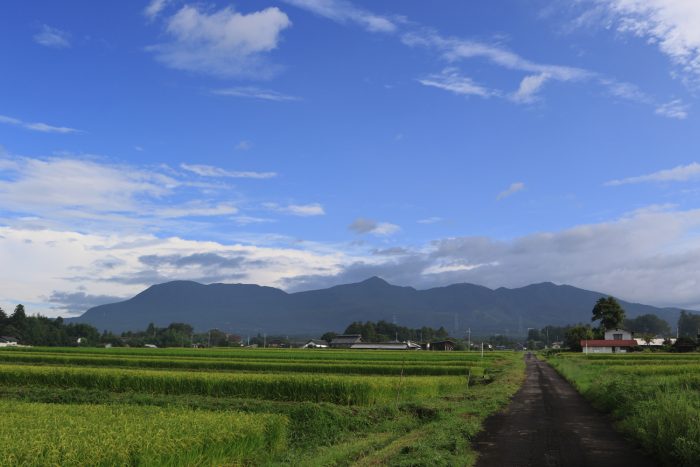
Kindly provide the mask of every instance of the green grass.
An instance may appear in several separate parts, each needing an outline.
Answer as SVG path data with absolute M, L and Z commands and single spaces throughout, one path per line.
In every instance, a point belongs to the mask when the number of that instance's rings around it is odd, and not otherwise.
M 42 433 L 46 417 L 35 416 L 38 426 L 25 421 L 27 430 L 40 434 L 26 449 L 55 451 L 52 443 L 65 442 L 65 450 L 90 460 L 89 465 L 100 465 L 100 454 L 117 460 L 108 465 L 392 465 L 471 465 L 475 457 L 469 441 L 480 429 L 483 419 L 506 404 L 523 379 L 522 353 L 487 353 L 483 359 L 476 352 L 381 352 L 345 350 L 197 349 L 128 349 L 34 348 L 0 352 L 0 402 L 60 416 L 50 423 L 77 426 L 103 434 L 112 444 L 90 450 L 91 442 L 54 439 Z M 260 420 L 269 447 L 258 450 L 264 443 L 252 440 L 248 452 L 244 441 L 224 442 L 224 452 L 208 437 L 207 424 L 228 426 L 227 416 L 240 420 Z M 162 434 L 158 442 L 136 443 L 133 428 L 146 418 L 157 424 L 146 429 Z M 259 439 L 261 427 L 243 423 L 236 426 L 240 439 Z M 182 438 L 188 429 L 183 414 L 201 418 L 201 431 Z M 36 460 L 24 465 L 72 465 L 67 460 Z M 106 426 L 104 422 L 114 414 L 123 413 L 123 422 Z M 273 442 L 270 426 L 262 420 L 281 420 Z M 23 465 L 15 458 L 0 459 L 0 465 Z M 13 449 L 23 450 L 18 438 L 7 438 Z M 110 428 L 123 431 L 124 435 L 107 433 Z M 77 422 L 86 411 L 96 414 Z
M 696 466 L 700 457 L 700 354 L 654 354 L 590 356 L 566 354 L 551 357 L 547 360 L 598 408 L 612 414 L 621 430 L 635 439 L 664 465 Z
M 45 466 L 101 466 L 162 465 L 177 466 L 255 463 L 270 459 L 283 450 L 286 444 L 287 419 L 278 415 L 249 415 L 235 412 L 217 413 L 189 410 L 152 407 L 85 405 L 54 405 L 0 401 L 3 422 L 0 426 L 0 465 Z
M 255 359 L 251 361 L 241 358 L 233 359 L 211 358 L 190 358 L 159 356 L 138 356 L 128 355 L 118 356 L 87 354 L 73 354 L 69 353 L 59 354 L 45 352 L 39 353 L 0 352 L 0 362 L 23 364 L 112 367 L 133 368 L 210 370 L 257 372 L 273 373 L 278 372 L 293 372 L 335 374 L 406 375 L 465 375 L 470 368 L 474 371 L 484 371 L 481 367 L 470 362 L 436 362 L 430 365 L 420 362 L 371 361 L 366 363 L 356 363 L 335 360 L 321 361 L 295 360 L 269 360 Z

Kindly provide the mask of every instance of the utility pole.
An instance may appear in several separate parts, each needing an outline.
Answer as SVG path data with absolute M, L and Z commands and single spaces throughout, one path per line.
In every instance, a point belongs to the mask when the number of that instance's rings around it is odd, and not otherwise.
M 266 333 L 263 334 L 264 338 L 264 348 L 266 348 Z
M 482 341 L 481 346 L 481 357 L 483 360 L 484 354 L 484 344 Z
M 471 349 L 471 331 L 470 326 L 467 331 L 468 337 L 468 349 L 466 350 L 470 351 Z

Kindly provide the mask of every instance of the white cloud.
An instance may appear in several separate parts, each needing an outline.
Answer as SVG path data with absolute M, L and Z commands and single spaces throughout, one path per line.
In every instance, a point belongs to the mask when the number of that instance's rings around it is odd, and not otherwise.
M 496 200 L 501 200 L 510 196 L 524 189 L 526 185 L 522 182 L 515 182 L 510 185 L 507 189 L 501 192 L 497 196 Z
M 430 224 L 437 223 L 443 221 L 442 217 L 433 216 L 428 218 L 418 220 L 417 222 L 421 224 Z
M 325 211 L 322 205 L 318 203 L 304 204 L 291 204 L 284 206 L 275 203 L 264 203 L 264 208 L 274 211 L 301 217 L 307 217 L 325 215 Z
M 21 127 L 25 129 L 46 133 L 57 133 L 62 134 L 79 133 L 82 131 L 73 128 L 54 126 L 39 122 L 25 122 L 19 119 L 7 116 L 0 115 L 0 123 L 8 124 Z
M 563 81 L 578 81 L 588 79 L 594 76 L 592 72 L 579 68 L 566 66 L 537 63 L 524 58 L 513 52 L 499 46 L 476 41 L 472 41 L 456 38 L 444 37 L 435 32 L 429 30 L 416 30 L 404 33 L 401 38 L 405 44 L 411 46 L 420 46 L 439 51 L 446 60 L 453 63 L 461 60 L 477 58 L 483 58 L 498 66 L 509 69 L 546 76 L 554 80 Z
M 66 32 L 43 24 L 40 32 L 33 36 L 35 42 L 43 46 L 53 48 L 67 48 L 71 46 L 69 38 L 71 36 Z
M 172 68 L 215 75 L 222 77 L 269 77 L 276 68 L 266 62 L 264 54 L 277 48 L 282 30 L 291 26 L 291 22 L 285 13 L 275 7 L 271 7 L 244 15 L 229 7 L 210 13 L 195 6 L 186 5 L 166 20 L 166 33 L 171 37 L 172 41 L 149 47 L 159 61 Z
M 536 100 L 536 96 L 544 84 L 549 78 L 547 74 L 538 74 L 536 75 L 531 75 L 524 77 L 520 84 L 519 89 L 513 94 L 512 99 L 517 102 L 522 103 L 530 103 Z
M 597 6 L 605 8 L 613 21 L 618 31 L 646 39 L 648 43 L 656 45 L 662 53 L 668 56 L 675 65 L 679 66 L 684 73 L 693 75 L 696 81 L 700 76 L 700 3 L 693 0 L 594 0 Z
M 700 179 L 700 163 L 694 162 L 687 165 L 679 166 L 669 169 L 661 170 L 650 174 L 608 181 L 604 184 L 607 186 L 617 186 L 631 184 L 650 182 L 682 182 Z
M 655 113 L 658 115 L 670 118 L 682 120 L 687 118 L 689 106 L 683 103 L 680 99 L 676 99 L 661 105 L 656 108 Z
M 371 219 L 363 218 L 356 218 L 348 227 L 348 228 L 358 234 L 363 234 L 367 233 L 379 236 L 389 236 L 399 232 L 402 229 L 398 225 L 386 222 L 378 222 Z
M 394 33 L 398 28 L 394 21 L 388 17 L 375 14 L 367 10 L 358 7 L 347 1 L 339 0 L 284 0 L 285 2 L 300 8 L 308 10 L 316 14 L 340 23 L 352 22 L 357 24 L 371 32 Z
M 619 81 L 607 78 L 601 78 L 599 81 L 601 85 L 605 87 L 609 93 L 615 97 L 639 103 L 652 105 L 654 100 L 636 85 L 632 83 Z
M 655 208 L 638 211 L 609 222 L 578 226 L 558 231 L 535 233 L 505 241 L 482 237 L 463 237 L 438 239 L 417 250 L 405 250 L 399 256 L 346 257 L 339 273 L 290 278 L 287 286 L 293 290 L 309 289 L 363 280 L 376 275 L 396 284 L 424 288 L 464 282 L 474 283 L 490 287 L 519 287 L 534 283 L 549 281 L 612 294 L 626 300 L 661 306 L 700 307 L 700 289 L 697 278 L 697 265 L 700 261 L 700 238 L 695 234 L 700 228 L 700 210 L 682 211 L 660 210 Z
M 150 21 L 154 19 L 161 13 L 171 0 L 152 0 L 144 10 L 143 13 Z
M 417 80 L 422 84 L 426 86 L 435 87 L 441 89 L 460 95 L 476 95 L 482 97 L 489 97 L 495 94 L 495 92 L 477 84 L 470 77 L 461 76 L 455 68 L 446 68 L 439 74 L 434 74 L 430 75 L 426 78 Z
M 213 90 L 212 93 L 217 95 L 248 98 L 249 98 L 281 102 L 288 101 L 297 101 L 301 99 L 295 96 L 284 94 L 273 90 L 265 89 L 253 86 L 247 86 L 245 87 L 236 87 L 223 89 Z
M 68 155 L 63 157 L 31 158 L 7 155 L 0 157 L 0 225 L 4 224 L 29 228 L 68 228 L 88 232 L 118 231 L 123 232 L 210 232 L 221 235 L 221 224 L 250 224 L 243 219 L 255 219 L 248 213 L 240 213 L 246 206 L 245 197 L 231 186 L 219 181 L 203 181 L 198 174 L 220 177 L 239 177 L 270 178 L 266 173 L 233 172 L 208 166 L 188 166 L 191 170 L 178 171 L 166 166 L 150 167 L 113 163 L 101 157 Z M 301 206 L 296 209 L 301 214 L 311 215 L 314 206 Z
M 46 214 L 52 210 L 67 208 L 106 212 L 138 211 L 140 206 L 139 197 L 160 197 L 166 195 L 177 182 L 165 176 L 137 170 L 126 170 L 118 166 L 111 166 L 88 160 L 48 158 L 43 159 L 20 158 L 13 161 L 16 168 L 0 180 L 0 207 L 18 212 L 31 212 L 35 214 Z
M 3 307 L 24 302 L 30 314 L 40 312 L 48 316 L 65 315 L 69 305 L 81 297 L 74 294 L 85 293 L 81 306 L 92 306 L 91 300 L 101 296 L 126 297 L 133 296 L 152 284 L 169 280 L 198 280 L 204 282 L 243 282 L 280 286 L 284 277 L 311 274 L 318 271 L 336 272 L 345 259 L 343 253 L 315 251 L 307 245 L 305 250 L 292 248 L 190 240 L 174 236 L 165 238 L 144 234 L 130 235 L 113 232 L 106 234 L 87 234 L 55 229 L 25 229 L 0 226 L 0 264 L 11 264 L 12 268 L 0 268 L 0 303 Z M 81 312 L 86 310 L 73 308 L 69 311 Z
M 200 201 L 193 201 L 177 206 L 160 208 L 155 211 L 159 217 L 168 218 L 198 217 L 219 216 L 238 213 L 238 207 L 228 203 L 222 203 L 215 205 L 209 205 Z
M 235 147 L 236 150 L 242 151 L 246 151 L 250 150 L 253 146 L 253 143 L 249 141 L 245 140 L 241 140 Z
M 28 309 L 55 317 L 58 305 L 91 300 L 101 296 L 129 297 L 153 283 L 178 279 L 199 280 L 203 282 L 243 282 L 303 289 L 361 280 L 376 274 L 394 283 L 422 288 L 460 282 L 470 282 L 492 287 L 516 287 L 543 281 L 563 283 L 611 294 L 627 300 L 665 306 L 696 307 L 700 302 L 700 290 L 696 276 L 700 255 L 700 239 L 694 233 L 700 229 L 700 210 L 678 211 L 654 208 L 639 210 L 612 221 L 573 227 L 558 231 L 535 233 L 505 241 L 482 237 L 464 237 L 437 239 L 417 249 L 395 247 L 388 250 L 377 250 L 368 245 L 368 252 L 351 255 L 332 245 L 316 245 L 306 242 L 296 248 L 265 245 L 264 240 L 249 244 L 190 240 L 176 236 L 164 238 L 146 234 L 129 235 L 117 232 L 85 234 L 63 229 L 32 229 L 0 225 L 0 264 L 11 264 L 12 268 L 0 268 L 0 304 L 36 303 Z M 363 226 L 367 233 L 380 224 L 368 220 Z
M 179 166 L 185 170 L 204 177 L 217 177 L 240 178 L 265 179 L 273 178 L 277 176 L 277 173 L 273 172 L 238 171 L 232 171 L 217 167 L 207 165 L 193 164 L 186 164 L 184 163 Z

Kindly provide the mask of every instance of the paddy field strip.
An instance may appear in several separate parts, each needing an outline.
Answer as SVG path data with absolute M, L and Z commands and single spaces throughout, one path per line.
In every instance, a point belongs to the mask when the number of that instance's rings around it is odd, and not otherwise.
M 634 354 L 604 355 L 560 354 L 546 358 L 550 363 L 599 409 L 611 413 L 623 433 L 634 439 L 663 465 L 697 466 L 700 458 L 700 354 L 673 354 L 638 353 Z
M 0 457 L 1 465 L 82 465 L 89 458 L 91 465 L 467 465 L 475 459 L 469 441 L 478 432 L 485 417 L 504 406 L 523 379 L 522 354 L 509 353 L 444 352 L 421 352 L 278 349 L 131 349 L 25 348 L 0 351 L 0 409 L 13 423 L 0 425 L 0 442 L 13 447 Z M 19 442 L 26 433 L 33 433 L 32 443 Z

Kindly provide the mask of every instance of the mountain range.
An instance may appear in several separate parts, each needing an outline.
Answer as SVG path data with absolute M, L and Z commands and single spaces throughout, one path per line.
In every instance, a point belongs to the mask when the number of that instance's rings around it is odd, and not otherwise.
M 393 285 L 376 276 L 361 282 L 336 286 L 325 289 L 289 293 L 276 288 L 247 284 L 202 284 L 190 281 L 174 281 L 152 286 L 127 301 L 93 307 L 80 316 L 65 321 L 87 323 L 100 329 L 116 332 L 145 329 L 151 321 L 157 326 L 166 326 L 173 322 L 187 322 L 200 331 L 216 328 L 241 335 L 253 335 L 259 333 L 299 336 L 316 336 L 328 331 L 342 332 L 352 321 L 392 321 L 402 326 L 415 327 L 428 326 L 436 328 L 443 326 L 454 336 L 463 336 L 469 328 L 475 334 L 495 333 L 510 335 L 525 335 L 528 328 L 590 322 L 591 311 L 597 299 L 607 294 L 547 282 L 516 288 L 491 288 L 467 283 L 462 283 L 423 290 Z M 661 308 L 619 300 L 629 318 L 651 313 L 663 318 L 674 327 L 680 310 L 675 308 Z

